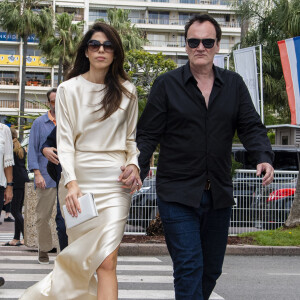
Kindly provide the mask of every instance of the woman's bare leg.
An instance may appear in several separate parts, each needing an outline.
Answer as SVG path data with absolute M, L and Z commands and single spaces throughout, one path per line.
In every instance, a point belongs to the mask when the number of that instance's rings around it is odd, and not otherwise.
M 117 262 L 118 248 L 107 257 L 106 258 L 98 268 L 96 271 L 98 280 L 97 293 L 97 299 L 100 300 L 117 300 L 118 298 L 118 286 L 116 272 Z

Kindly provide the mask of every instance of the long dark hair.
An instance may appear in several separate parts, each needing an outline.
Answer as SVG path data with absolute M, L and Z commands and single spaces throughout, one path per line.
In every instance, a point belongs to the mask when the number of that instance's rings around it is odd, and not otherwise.
M 15 129 L 11 127 L 10 129 L 11 131 L 13 142 L 13 151 L 17 156 L 18 158 L 23 159 L 24 157 L 24 150 L 21 145 L 17 138 L 18 138 L 18 134 L 16 130 L 17 129 Z
M 87 31 L 80 43 L 78 48 L 74 66 L 67 76 L 67 80 L 87 72 L 90 68 L 90 64 L 89 60 L 86 56 L 87 44 L 95 32 L 103 32 L 112 44 L 114 49 L 114 59 L 105 77 L 104 84 L 105 82 L 105 94 L 101 103 L 102 107 L 98 110 L 104 110 L 104 114 L 100 121 L 105 120 L 119 108 L 122 98 L 122 94 L 125 94 L 129 99 L 134 99 L 135 95 L 128 91 L 122 84 L 123 81 L 128 80 L 128 77 L 123 67 L 124 59 L 124 51 L 120 37 L 117 31 L 111 26 L 105 23 L 100 22 L 96 22 L 89 31 Z

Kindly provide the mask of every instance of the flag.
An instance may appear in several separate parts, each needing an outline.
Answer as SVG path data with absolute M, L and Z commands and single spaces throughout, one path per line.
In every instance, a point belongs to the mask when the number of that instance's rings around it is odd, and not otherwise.
M 300 125 L 300 36 L 280 41 L 278 43 L 285 82 L 286 82 L 286 88 L 291 115 L 291 124 L 296 125 Z
M 233 52 L 235 68 L 235 71 L 241 75 L 248 89 L 253 103 L 256 110 L 258 114 L 260 114 L 259 95 L 259 89 L 257 71 L 257 67 L 256 52 L 255 47 L 250 47 L 232 51 Z
M 220 67 L 220 68 L 224 68 L 225 66 L 225 62 L 224 60 L 225 56 L 223 55 L 215 55 L 213 63 L 215 64 L 213 65 Z

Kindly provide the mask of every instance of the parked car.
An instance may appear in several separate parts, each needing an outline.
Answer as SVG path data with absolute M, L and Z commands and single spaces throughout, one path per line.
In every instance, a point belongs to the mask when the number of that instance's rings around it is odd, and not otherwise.
M 142 188 L 138 192 L 134 193 L 132 197 L 131 206 L 127 223 L 135 227 L 141 227 L 141 230 L 145 230 L 149 225 L 151 220 L 155 219 L 158 212 L 157 204 L 156 189 L 156 176 L 149 176 L 144 180 Z
M 284 176 L 281 174 L 276 175 L 275 182 L 279 180 L 281 185 L 274 183 L 263 189 L 259 190 L 261 179 L 257 178 L 255 173 L 252 174 L 246 173 L 236 173 L 233 178 L 234 196 L 235 203 L 233 210 L 231 222 L 231 226 L 252 226 L 261 227 L 272 223 L 281 226 L 284 222 L 289 212 L 294 194 L 294 190 L 296 182 L 296 174 L 289 176 Z M 275 170 L 288 171 L 299 171 L 299 166 L 300 148 L 293 146 L 272 146 L 275 156 L 273 165 Z M 240 169 L 251 170 L 255 170 L 255 166 L 249 154 L 242 145 L 234 145 L 232 149 L 232 154 L 235 160 L 241 164 Z
M 283 225 L 288 217 L 293 202 L 296 189 L 297 179 L 291 179 L 285 182 L 273 183 L 266 187 L 260 189 L 256 191 L 253 203 L 253 212 L 254 210 L 253 218 L 255 227 L 267 229 L 274 229 L 279 227 Z

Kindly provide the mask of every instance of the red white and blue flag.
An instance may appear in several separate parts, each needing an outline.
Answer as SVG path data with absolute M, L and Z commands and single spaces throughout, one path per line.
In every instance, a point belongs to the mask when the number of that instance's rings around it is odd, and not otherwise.
M 286 88 L 291 115 L 291 124 L 296 125 L 300 125 L 300 36 L 280 41 L 278 43 L 285 82 L 286 82 Z

